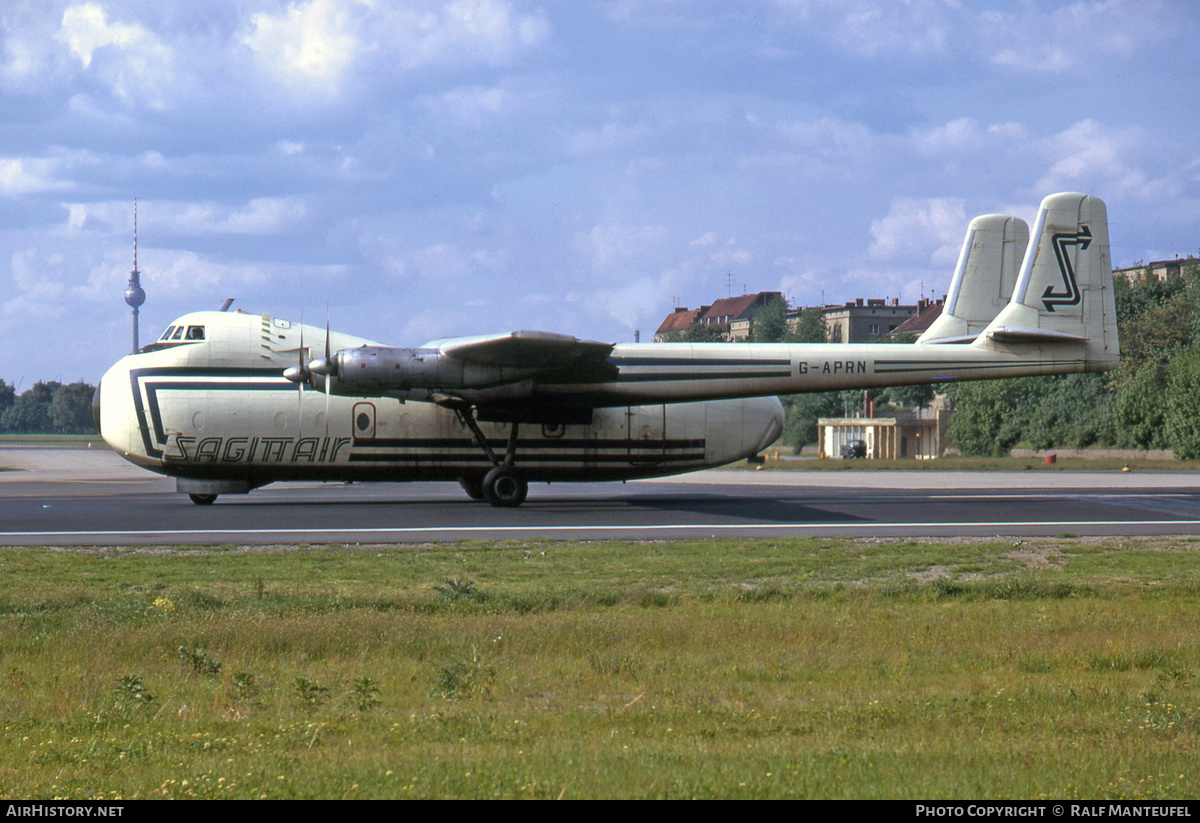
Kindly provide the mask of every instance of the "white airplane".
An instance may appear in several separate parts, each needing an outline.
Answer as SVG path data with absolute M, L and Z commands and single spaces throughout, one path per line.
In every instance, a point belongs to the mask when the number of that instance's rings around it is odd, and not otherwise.
M 1018 271 L 1016 250 L 1029 233 L 1023 221 L 1002 216 L 977 217 L 968 233 L 942 320 L 915 344 L 611 344 L 533 330 L 435 341 L 419 348 L 397 348 L 276 318 L 239 312 L 196 312 L 175 320 L 156 343 L 122 359 L 103 376 L 95 401 L 101 434 L 116 451 L 140 466 L 177 478 L 177 488 L 198 504 L 211 504 L 220 493 L 244 493 L 272 482 L 304 479 L 376 481 L 458 480 L 470 496 L 497 506 L 520 506 L 533 482 L 622 480 L 694 471 L 755 456 L 780 437 L 784 421 L 779 394 L 1106 370 L 1116 367 L 1119 354 L 1105 204 L 1091 195 L 1065 193 L 1046 197 Z M 311 343 L 323 334 L 324 355 L 314 358 Z

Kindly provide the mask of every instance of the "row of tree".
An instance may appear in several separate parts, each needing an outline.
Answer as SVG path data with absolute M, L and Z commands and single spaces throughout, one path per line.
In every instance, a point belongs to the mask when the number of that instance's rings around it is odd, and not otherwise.
M 1171 449 L 1179 459 L 1200 459 L 1200 260 L 1190 256 L 1176 271 L 1161 279 L 1144 269 L 1132 279 L 1119 275 L 1113 283 L 1122 359 L 1118 368 L 1107 374 L 1085 374 L 961 384 L 950 389 L 956 410 L 948 432 L 953 444 L 965 454 L 1004 455 L 1018 442 L 1037 448 L 1084 448 L 1093 445 L 1143 449 Z
M 13 386 L 0 379 L 0 433 L 47 433 L 96 434 L 92 411 L 92 400 L 95 388 L 83 381 L 64 385 L 55 381 L 38 382 L 18 396 Z
M 1114 289 L 1121 353 L 1120 368 L 1106 374 L 1084 374 L 971 382 L 942 387 L 954 409 L 948 433 L 953 446 L 968 455 L 1005 455 L 1018 443 L 1041 449 L 1099 446 L 1146 449 L 1171 449 L 1179 459 L 1200 459 L 1200 259 L 1191 256 L 1162 280 L 1145 268 L 1131 278 L 1122 273 L 1115 278 Z M 802 394 L 781 398 L 787 414 L 783 441 L 796 449 L 817 442 L 817 418 L 859 415 L 867 399 L 879 410 L 923 407 L 933 399 L 934 386 L 914 386 L 860 391 Z M 827 342 L 827 330 L 819 307 L 804 310 L 793 327 L 787 324 L 787 305 L 780 297 L 768 302 L 753 321 L 750 342 Z M 674 339 L 695 342 L 725 339 L 719 327 L 695 324 Z M 912 337 L 902 340 L 882 338 L 877 342 L 911 342 Z

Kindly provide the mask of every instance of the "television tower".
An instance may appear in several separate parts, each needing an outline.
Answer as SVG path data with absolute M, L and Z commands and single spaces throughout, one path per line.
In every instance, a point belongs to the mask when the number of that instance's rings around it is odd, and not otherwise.
M 135 198 L 134 222 L 133 266 L 124 296 L 126 302 L 132 309 L 132 353 L 136 353 L 139 349 L 139 308 L 145 301 L 146 294 L 140 283 L 140 273 L 137 266 L 137 202 Z

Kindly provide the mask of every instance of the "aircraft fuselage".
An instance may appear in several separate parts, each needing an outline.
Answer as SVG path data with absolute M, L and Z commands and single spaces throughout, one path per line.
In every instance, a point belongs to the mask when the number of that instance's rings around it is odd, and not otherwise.
M 100 384 L 99 423 L 103 437 L 118 453 L 147 469 L 179 478 L 181 491 L 236 492 L 282 480 L 387 481 L 480 479 L 493 465 L 456 412 L 427 402 L 407 402 L 387 397 L 349 397 L 303 388 L 283 377 L 283 370 L 312 355 L 307 341 L 302 353 L 300 325 L 268 316 L 243 313 L 197 312 L 171 324 L 199 338 L 161 341 L 119 361 L 105 375 Z M 783 422 L 782 406 L 774 396 L 709 402 L 617 406 L 595 409 L 590 424 L 521 423 L 515 447 L 522 477 L 528 481 L 623 480 L 671 474 L 727 464 L 759 453 L 779 437 Z M 479 425 L 490 449 L 504 455 L 513 423 L 480 421 Z M 371 342 L 336 333 L 333 345 L 345 348 Z M 303 338 L 314 343 L 324 335 L 324 329 L 307 327 Z

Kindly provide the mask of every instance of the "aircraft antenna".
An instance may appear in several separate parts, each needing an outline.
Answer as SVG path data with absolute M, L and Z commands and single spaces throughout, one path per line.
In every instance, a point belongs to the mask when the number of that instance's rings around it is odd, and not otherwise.
M 132 352 L 136 353 L 139 349 L 139 308 L 145 301 L 146 295 L 140 283 L 140 274 L 137 263 L 137 202 L 135 198 L 134 212 L 133 266 L 124 296 L 125 301 L 132 309 Z

